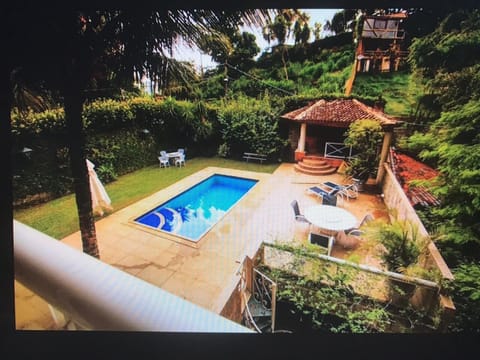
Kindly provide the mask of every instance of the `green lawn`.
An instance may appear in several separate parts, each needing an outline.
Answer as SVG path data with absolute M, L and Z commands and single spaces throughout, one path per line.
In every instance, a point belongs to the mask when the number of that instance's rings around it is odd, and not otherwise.
M 113 210 L 117 211 L 174 183 L 183 178 L 209 166 L 213 166 L 260 172 L 272 173 L 280 164 L 262 164 L 218 158 L 194 158 L 187 160 L 186 166 L 181 168 L 173 167 L 165 169 L 155 166 L 147 167 L 120 177 L 115 181 L 104 186 L 112 201 Z M 75 196 L 71 194 L 31 208 L 15 210 L 14 215 L 15 219 L 57 239 L 60 239 L 74 232 L 79 230 L 78 219 L 75 202 Z

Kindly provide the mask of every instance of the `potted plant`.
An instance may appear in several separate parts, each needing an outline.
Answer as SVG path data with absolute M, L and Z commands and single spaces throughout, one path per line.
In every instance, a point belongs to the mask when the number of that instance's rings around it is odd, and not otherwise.
M 420 235 L 417 226 L 408 220 L 395 219 L 389 223 L 375 221 L 367 226 L 366 235 L 371 241 L 377 241 L 383 245 L 384 250 L 381 254 L 382 263 L 386 266 L 389 271 L 399 273 L 407 276 L 411 276 L 415 273 L 419 274 L 419 261 L 422 255 L 426 252 L 429 239 Z M 390 277 L 390 294 L 394 302 L 398 304 L 404 304 L 412 296 L 416 285 Z
M 357 186 L 361 189 L 363 183 L 367 181 L 370 176 L 374 176 L 378 165 L 379 157 L 378 149 L 383 137 L 383 131 L 379 121 L 368 119 L 362 119 L 352 123 L 346 133 L 345 144 L 351 146 L 356 155 L 347 161 L 346 174 L 357 180 Z

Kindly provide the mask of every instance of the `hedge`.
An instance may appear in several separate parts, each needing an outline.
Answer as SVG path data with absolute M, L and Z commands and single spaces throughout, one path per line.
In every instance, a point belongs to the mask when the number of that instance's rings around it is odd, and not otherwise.
M 86 155 L 96 166 L 97 173 L 103 182 L 113 181 L 118 176 L 155 163 L 160 150 L 165 149 L 188 148 L 187 156 L 193 157 L 197 154 L 214 155 L 221 140 L 218 131 L 218 122 L 216 118 L 216 109 L 200 102 L 194 103 L 169 98 L 159 101 L 149 98 L 134 98 L 120 101 L 110 100 L 95 101 L 84 106 L 83 119 L 87 137 L 86 144 Z M 14 205 L 27 205 L 34 199 L 41 201 L 66 194 L 73 190 L 68 153 L 68 137 L 66 132 L 64 110 L 60 108 L 38 113 L 30 112 L 23 114 L 12 112 L 13 168 L 13 189 Z M 28 158 L 19 151 L 25 146 L 34 150 Z

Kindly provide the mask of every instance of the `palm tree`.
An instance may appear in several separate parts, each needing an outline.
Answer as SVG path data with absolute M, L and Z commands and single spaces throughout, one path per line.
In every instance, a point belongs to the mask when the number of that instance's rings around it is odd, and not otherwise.
M 83 104 L 89 83 L 104 63 L 121 80 L 128 84 L 133 82 L 135 73 L 144 74 L 148 71 L 155 76 L 162 77 L 164 73 L 156 73 L 164 68 L 148 65 L 159 56 L 167 59 L 173 48 L 176 40 L 181 36 L 190 46 L 199 41 L 204 33 L 222 27 L 226 23 L 237 25 L 240 21 L 261 26 L 268 15 L 266 11 L 258 10 L 230 11 L 198 10 L 166 10 L 138 9 L 126 11 L 92 11 L 84 12 L 63 8 L 52 9 L 40 8 L 30 11 L 13 7 L 6 9 L 1 31 L 4 48 L 9 50 L 6 59 L 6 66 L 2 67 L 0 88 L 5 97 L 0 96 L 0 112 L 7 121 L 2 121 L 2 131 L 10 132 L 10 112 L 12 104 L 11 74 L 16 72 L 30 81 L 45 81 L 50 88 L 58 90 L 63 98 L 67 128 L 71 168 L 73 178 L 83 251 L 95 257 L 99 257 L 85 154 L 85 134 L 82 121 Z
M 263 38 L 269 43 L 273 40 L 278 41 L 278 47 L 281 52 L 281 58 L 285 75 L 285 79 L 288 80 L 288 74 L 285 57 L 287 50 L 285 43 L 291 34 L 292 29 L 292 24 L 294 24 L 293 30 L 295 38 L 295 43 L 300 43 L 304 44 L 307 42 L 310 35 L 310 30 L 308 24 L 309 18 L 307 14 L 301 12 L 297 9 L 282 9 L 276 11 L 276 15 L 273 22 L 269 21 L 263 28 Z
M 290 30 L 291 23 L 288 17 L 281 13 L 276 15 L 273 22 L 269 22 L 263 29 L 263 37 L 269 44 L 272 40 L 276 40 L 278 43 L 278 47 L 281 52 L 281 58 L 284 70 L 285 75 L 285 79 L 288 80 L 288 74 L 286 66 L 286 62 L 285 58 L 286 50 L 285 43 Z

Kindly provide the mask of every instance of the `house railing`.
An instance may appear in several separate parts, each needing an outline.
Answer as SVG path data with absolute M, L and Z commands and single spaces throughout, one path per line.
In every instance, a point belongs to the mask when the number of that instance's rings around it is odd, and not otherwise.
M 89 330 L 148 331 L 191 332 L 253 332 L 250 329 L 170 293 L 149 283 L 100 261 L 22 223 L 14 221 L 14 243 L 15 279 L 44 299 L 52 306 L 63 314 L 79 328 Z
M 335 142 L 326 142 L 325 144 L 324 157 L 327 158 L 341 158 L 339 159 L 351 158 L 352 154 L 352 147 L 348 146 L 343 143 Z
M 256 300 L 266 309 L 271 311 L 271 332 L 273 333 L 275 329 L 276 298 L 276 292 L 277 286 L 275 282 L 264 274 L 254 268 L 253 275 L 253 295 Z
M 381 51 L 375 50 L 364 50 L 362 54 L 367 57 L 387 57 L 391 55 L 391 52 L 388 50 L 379 50 Z M 400 51 L 395 52 L 395 55 L 399 57 L 407 57 L 409 53 L 408 51 L 402 50 Z

